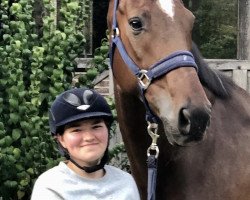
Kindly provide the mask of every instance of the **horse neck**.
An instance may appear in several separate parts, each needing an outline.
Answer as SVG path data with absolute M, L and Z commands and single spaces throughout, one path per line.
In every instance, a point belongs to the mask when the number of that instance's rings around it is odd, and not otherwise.
M 209 91 L 205 90 L 212 104 L 212 121 L 214 118 L 218 120 L 216 121 L 221 121 L 221 125 L 228 126 L 228 123 L 233 123 L 235 128 L 238 124 L 239 127 L 243 125 L 245 126 L 247 121 L 249 125 L 250 123 L 250 97 L 248 93 L 244 90 L 236 85 L 234 85 L 230 88 L 230 92 L 228 97 L 227 98 L 223 98 L 219 96 L 215 95 Z

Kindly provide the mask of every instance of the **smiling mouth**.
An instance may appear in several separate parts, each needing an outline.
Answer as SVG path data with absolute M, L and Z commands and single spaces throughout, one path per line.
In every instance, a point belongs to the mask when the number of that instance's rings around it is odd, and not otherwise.
M 88 143 L 90 144 L 85 144 L 81 146 L 83 147 L 90 146 L 94 146 L 99 144 L 97 143 Z

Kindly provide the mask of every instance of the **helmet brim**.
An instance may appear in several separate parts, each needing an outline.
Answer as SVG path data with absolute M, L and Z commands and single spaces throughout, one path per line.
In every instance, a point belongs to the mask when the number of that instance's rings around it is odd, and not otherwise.
M 101 112 L 93 112 L 89 113 L 82 113 L 71 117 L 64 120 L 57 124 L 56 123 L 56 127 L 64 126 L 65 125 L 72 122 L 82 120 L 93 118 L 102 118 L 107 119 L 111 122 L 113 122 L 113 116 L 110 114 L 105 113 Z

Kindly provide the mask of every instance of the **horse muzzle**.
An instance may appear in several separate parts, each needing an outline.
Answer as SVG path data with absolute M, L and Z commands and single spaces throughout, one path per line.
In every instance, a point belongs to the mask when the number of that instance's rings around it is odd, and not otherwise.
M 173 145 L 186 146 L 190 146 L 194 144 L 198 143 L 203 140 L 206 134 L 206 131 L 210 124 L 211 113 L 211 109 L 209 105 L 204 108 L 184 108 L 180 109 L 177 125 L 178 126 L 174 126 L 172 123 L 165 119 L 162 119 L 163 124 L 164 126 L 165 132 L 169 142 Z

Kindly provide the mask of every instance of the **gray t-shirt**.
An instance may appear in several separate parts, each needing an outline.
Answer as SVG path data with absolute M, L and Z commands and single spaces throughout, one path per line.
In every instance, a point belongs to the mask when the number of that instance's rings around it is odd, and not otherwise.
M 130 174 L 119 169 L 109 165 L 105 165 L 105 169 L 106 173 L 102 178 L 98 179 L 88 179 L 81 176 L 77 174 L 69 168 L 64 162 L 60 162 L 58 166 L 56 166 L 40 175 L 35 183 L 32 193 L 31 200 L 55 200 L 59 199 L 70 200 L 138 200 L 140 199 L 137 187 L 133 178 Z

